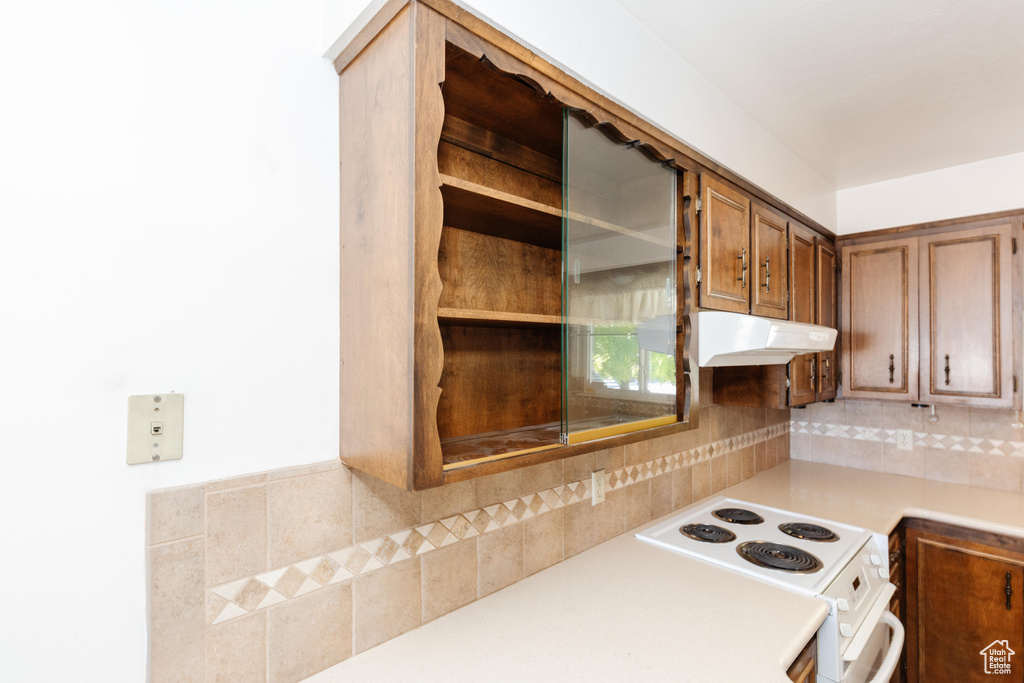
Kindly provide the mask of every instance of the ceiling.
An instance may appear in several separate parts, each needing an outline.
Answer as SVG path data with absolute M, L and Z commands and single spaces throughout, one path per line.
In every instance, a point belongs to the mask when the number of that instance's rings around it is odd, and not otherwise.
M 703 2 L 671 0 L 617 0 L 660 39 L 838 190 L 1022 151 L 1024 147 L 1024 2 L 1017 0 L 718 0 Z

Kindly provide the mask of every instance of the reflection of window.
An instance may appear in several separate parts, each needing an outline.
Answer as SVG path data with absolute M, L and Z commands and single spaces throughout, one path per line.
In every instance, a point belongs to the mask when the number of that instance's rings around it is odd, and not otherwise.
M 651 400 L 674 400 L 675 390 L 675 356 L 639 348 L 635 324 L 627 325 L 611 325 L 589 326 L 589 378 L 591 387 L 594 391 L 627 394 L 631 397 L 649 396 Z

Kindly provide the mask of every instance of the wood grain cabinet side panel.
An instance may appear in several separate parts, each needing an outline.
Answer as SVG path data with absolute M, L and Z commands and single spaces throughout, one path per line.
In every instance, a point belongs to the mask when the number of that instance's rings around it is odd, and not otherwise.
M 795 683 L 815 683 L 816 679 L 816 658 L 817 648 L 816 637 L 813 637 L 787 671 L 788 678 Z

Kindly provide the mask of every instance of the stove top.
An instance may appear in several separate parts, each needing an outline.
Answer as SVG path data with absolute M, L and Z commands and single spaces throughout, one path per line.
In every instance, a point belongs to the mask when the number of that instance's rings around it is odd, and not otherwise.
M 851 526 L 728 498 L 719 497 L 637 534 L 640 540 L 812 595 L 821 594 L 872 536 L 870 531 Z

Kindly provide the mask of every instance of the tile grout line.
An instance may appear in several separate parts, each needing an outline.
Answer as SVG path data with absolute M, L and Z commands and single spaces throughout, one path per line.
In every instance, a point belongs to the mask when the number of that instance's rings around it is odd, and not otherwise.
M 351 581 L 354 594 L 355 578 L 402 561 L 419 557 L 428 552 L 537 517 L 590 500 L 589 483 L 585 480 L 564 483 L 560 485 L 480 508 L 474 508 L 443 519 L 402 530 L 334 551 L 211 587 L 206 590 L 207 601 L 214 592 L 229 602 L 210 626 L 267 609 L 258 606 L 250 611 L 238 605 L 243 612 L 218 621 L 229 607 L 235 604 L 232 597 L 251 581 L 258 581 L 271 590 L 277 590 L 259 577 L 295 568 L 311 577 L 314 569 L 328 560 L 336 566 L 322 584 L 308 590 L 303 595 L 328 585 Z M 625 489 L 679 469 L 786 435 L 790 429 L 784 421 L 640 463 L 610 470 L 615 482 L 608 490 Z M 346 579 L 335 580 L 342 569 L 350 576 Z M 353 653 L 355 645 L 355 610 L 353 606 Z M 482 529 L 478 528 L 482 511 L 487 518 Z M 565 559 L 565 534 L 562 530 L 562 558 Z M 523 528 L 524 562 L 523 572 L 525 577 L 525 527 Z M 283 604 L 299 596 L 282 594 L 285 598 Z M 359 556 L 354 565 L 346 565 L 354 556 Z M 310 570 L 299 569 L 298 565 L 311 566 Z M 391 555 L 377 555 L 383 549 Z M 477 596 L 481 589 L 477 575 Z M 421 541 L 411 541 L 415 533 Z M 539 501 L 536 512 L 530 508 Z M 394 558 L 402 552 L 407 557 Z M 423 549 L 424 542 L 432 547 Z M 519 516 L 513 510 L 521 508 Z

